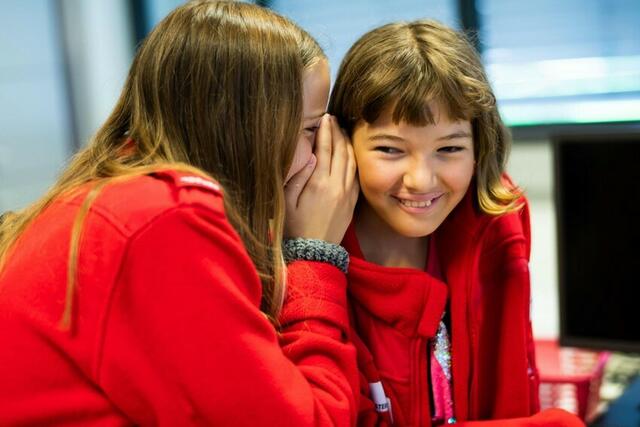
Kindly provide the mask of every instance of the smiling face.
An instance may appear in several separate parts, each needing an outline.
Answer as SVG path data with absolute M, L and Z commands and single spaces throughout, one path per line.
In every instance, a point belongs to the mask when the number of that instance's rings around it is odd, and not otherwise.
M 312 156 L 316 132 L 322 117 L 325 112 L 329 94 L 330 78 L 328 65 L 326 60 L 322 59 L 306 70 L 303 76 L 303 120 L 293 160 L 286 178 L 285 183 L 305 166 Z
M 434 232 L 462 199 L 467 191 L 474 173 L 474 152 L 471 125 L 469 121 L 451 121 L 438 103 L 429 103 L 435 123 L 424 126 L 415 126 L 402 122 L 394 124 L 389 111 L 384 113 L 373 123 L 359 122 L 354 128 L 352 139 L 357 162 L 361 190 L 365 199 L 358 216 L 367 223 L 386 228 L 404 237 L 424 237 Z

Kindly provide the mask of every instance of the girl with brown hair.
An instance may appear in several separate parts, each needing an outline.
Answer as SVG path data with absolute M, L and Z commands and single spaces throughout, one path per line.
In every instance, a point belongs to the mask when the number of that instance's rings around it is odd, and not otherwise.
M 88 146 L 78 153 L 49 192 L 28 209 L 6 216 L 0 226 L 0 401 L 0 425 L 349 425 L 355 421 L 355 352 L 347 341 L 346 280 L 347 253 L 338 245 L 350 221 L 358 192 L 352 149 L 333 118 L 324 115 L 329 83 L 326 59 L 315 41 L 295 24 L 261 7 L 233 1 L 192 1 L 174 11 L 157 26 L 138 49 L 118 104 Z
M 349 290 L 354 335 L 362 381 L 359 425 L 427 426 L 459 423 L 465 425 L 470 420 L 511 419 L 489 425 L 581 425 L 577 418 L 558 410 L 527 418 L 538 411 L 538 381 L 529 315 L 529 269 L 530 236 L 527 200 L 504 173 L 511 139 L 500 119 L 494 96 L 477 53 L 463 35 L 436 22 L 424 20 L 406 23 L 392 23 L 372 30 L 358 40 L 343 59 L 328 107 L 352 137 L 362 195 L 352 224 L 343 243 L 351 255 Z

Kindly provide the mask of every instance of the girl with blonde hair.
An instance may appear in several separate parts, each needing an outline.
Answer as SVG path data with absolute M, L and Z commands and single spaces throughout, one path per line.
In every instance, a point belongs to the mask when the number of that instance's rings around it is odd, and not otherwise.
M 333 119 L 324 114 L 329 85 L 326 59 L 315 41 L 295 24 L 259 6 L 230 1 L 192 1 L 170 13 L 139 47 L 117 106 L 90 143 L 75 156 L 51 190 L 32 206 L 4 217 L 0 229 L 0 375 L 0 424 L 5 425 L 351 425 L 355 419 L 355 386 L 357 374 L 354 349 L 347 341 L 346 281 L 347 253 L 338 245 L 350 221 L 358 190 L 352 149 Z

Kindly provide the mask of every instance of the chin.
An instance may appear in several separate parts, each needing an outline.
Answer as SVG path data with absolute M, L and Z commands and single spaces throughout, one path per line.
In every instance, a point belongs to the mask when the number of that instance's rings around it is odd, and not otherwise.
M 395 232 L 405 237 L 410 238 L 416 238 L 425 237 L 433 233 L 438 227 L 426 226 L 409 226 L 405 223 L 396 226 L 392 226 Z

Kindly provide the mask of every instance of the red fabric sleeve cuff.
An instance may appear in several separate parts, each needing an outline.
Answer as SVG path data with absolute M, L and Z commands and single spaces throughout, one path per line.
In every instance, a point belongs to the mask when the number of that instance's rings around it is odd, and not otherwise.
M 300 260 L 289 263 L 287 271 L 287 287 L 285 301 L 278 320 L 283 327 L 290 324 L 313 319 L 335 324 L 346 332 L 348 325 L 346 286 L 346 277 L 339 269 L 330 264 L 321 262 Z

